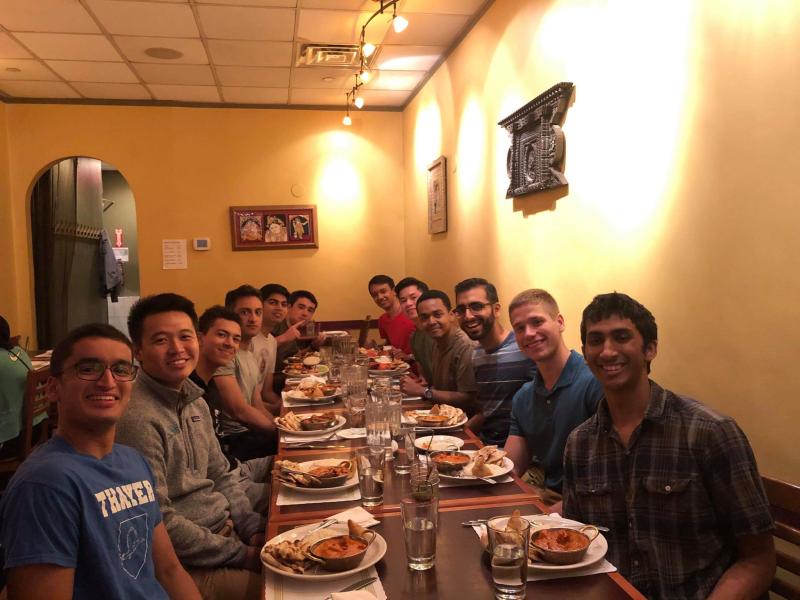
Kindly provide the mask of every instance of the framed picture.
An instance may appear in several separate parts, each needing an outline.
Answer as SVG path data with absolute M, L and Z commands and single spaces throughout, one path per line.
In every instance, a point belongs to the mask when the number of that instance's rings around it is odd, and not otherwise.
M 428 208 L 428 232 L 431 234 L 447 232 L 447 195 L 446 158 L 442 156 L 437 159 L 428 167 L 427 184 Z
M 315 205 L 285 205 L 281 206 L 265 205 L 263 206 L 238 206 L 230 207 L 230 213 L 233 250 L 255 250 L 318 247 L 316 209 Z

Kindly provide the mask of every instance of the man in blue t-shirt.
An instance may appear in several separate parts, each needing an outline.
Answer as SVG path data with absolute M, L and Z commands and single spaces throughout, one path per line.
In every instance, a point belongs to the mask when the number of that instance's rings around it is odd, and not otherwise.
M 460 282 L 455 286 L 456 304 L 453 310 L 462 329 L 471 340 L 478 342 L 472 353 L 472 362 L 477 390 L 477 409 L 466 425 L 478 435 L 484 444 L 504 446 L 509 433 L 512 400 L 515 394 L 524 383 L 532 380 L 536 372 L 536 365 L 520 351 L 512 331 L 503 327 L 499 318 L 501 308 L 495 286 L 483 278 L 470 278 Z
M 30 456 L 14 475 L 0 503 L 0 539 L 4 548 L 9 598 L 82 599 L 201 599 L 197 587 L 177 559 L 165 527 L 154 491 L 153 476 L 144 458 L 130 447 L 114 444 L 116 424 L 127 407 L 135 374 L 131 343 L 122 333 L 107 324 L 85 325 L 69 332 L 53 351 L 47 392 L 50 400 L 59 403 L 59 433 Z
M 521 387 L 513 399 L 510 430 L 505 449 L 515 465 L 516 473 L 541 489 L 543 500 L 553 504 L 552 510 L 559 513 L 561 509 L 560 494 L 561 490 L 564 452 L 567 439 L 572 430 L 593 415 L 602 396 L 602 387 L 594 377 L 579 353 L 568 349 L 563 339 L 564 319 L 554 298 L 545 290 L 531 289 L 518 293 L 509 306 L 510 321 L 518 344 L 523 353 L 536 363 L 538 372 L 534 380 Z

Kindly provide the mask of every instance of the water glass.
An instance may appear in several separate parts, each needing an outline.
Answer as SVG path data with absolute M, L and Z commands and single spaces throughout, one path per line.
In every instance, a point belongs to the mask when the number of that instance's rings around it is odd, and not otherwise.
M 489 520 L 487 524 L 488 536 L 488 547 L 491 557 L 491 567 L 496 599 L 501 600 L 517 600 L 525 597 L 527 580 L 527 552 L 530 534 L 530 523 L 522 519 L 521 530 L 505 530 L 509 517 L 497 517 Z
M 393 439 L 397 440 L 400 434 L 401 420 L 402 394 L 398 391 L 390 391 L 388 397 L 388 419 L 390 428 L 390 432 Z
M 377 506 L 383 504 L 384 473 L 385 463 L 385 454 L 382 448 L 363 447 L 356 449 L 356 460 L 362 505 L 366 507 Z
M 439 475 L 435 465 L 431 462 L 418 460 L 412 464 L 410 469 L 409 496 L 418 501 L 424 501 L 439 498 Z
M 361 428 L 365 427 L 365 408 L 367 399 L 366 394 L 360 395 L 353 394 L 348 392 L 344 397 L 344 402 L 348 423 L 348 427 L 353 428 Z
M 380 400 L 367 398 L 365 409 L 365 415 L 367 442 L 368 446 L 383 448 L 386 455 L 386 460 L 392 460 L 391 433 L 388 417 L 388 404 Z
M 434 566 L 436 550 L 436 537 L 438 517 L 438 499 L 433 499 L 426 501 L 416 501 L 411 498 L 403 498 L 401 502 L 401 512 L 403 524 L 405 544 L 408 563 L 409 568 L 413 570 L 428 570 Z
M 394 466 L 396 474 L 409 474 L 416 457 L 416 447 L 415 449 L 416 432 L 413 425 L 405 425 L 400 427 L 400 439 L 398 443 L 398 451 Z

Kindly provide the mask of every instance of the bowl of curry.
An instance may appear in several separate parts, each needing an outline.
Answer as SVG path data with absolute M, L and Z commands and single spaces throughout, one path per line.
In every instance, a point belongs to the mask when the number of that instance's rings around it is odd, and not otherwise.
M 363 559 L 368 548 L 375 539 L 377 533 L 367 530 L 360 534 L 354 534 L 352 531 L 348 534 L 322 539 L 311 546 L 309 552 L 320 564 L 326 570 L 334 572 L 346 571 L 357 567 Z
M 592 525 L 586 525 L 576 529 L 565 527 L 554 527 L 535 530 L 531 535 L 529 547 L 529 554 L 532 559 L 537 559 L 557 565 L 567 565 L 576 563 L 582 560 L 590 545 L 597 537 L 599 533 L 598 529 Z
M 456 451 L 440 451 L 431 453 L 430 460 L 434 462 L 439 472 L 444 473 L 451 473 L 456 472 L 462 469 L 469 463 L 471 459 L 470 455 Z

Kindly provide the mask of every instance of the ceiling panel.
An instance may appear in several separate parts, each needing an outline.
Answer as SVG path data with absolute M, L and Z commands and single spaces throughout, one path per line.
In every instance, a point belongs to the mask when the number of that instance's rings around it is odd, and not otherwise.
M 430 70 L 442 56 L 447 48 L 443 46 L 417 46 L 383 45 L 380 50 L 373 64 L 375 69 L 400 70 Z
M 151 64 L 134 64 L 135 69 L 143 80 L 148 84 L 210 85 L 214 85 L 214 78 L 210 67 L 206 65 Z
M 411 13 L 452 14 L 470 15 L 474 14 L 485 4 L 485 0 L 404 0 L 401 4 L 402 14 Z
M 40 33 L 14 33 L 20 42 L 40 58 L 47 59 L 76 60 L 111 61 L 120 61 L 121 57 L 108 40 L 101 35 Z
M 326 105 L 341 106 L 344 111 L 345 106 L 345 95 L 341 91 L 325 89 L 315 89 L 293 88 L 291 90 L 290 104 L 297 105 Z
M 222 66 L 221 66 L 216 69 L 221 85 L 233 87 L 242 86 L 271 87 L 288 87 L 290 80 L 290 68 Z
M 303 8 L 335 9 L 344 10 L 352 10 L 356 11 L 373 12 L 377 9 L 375 0 L 299 0 L 299 6 Z
M 427 71 L 394 71 L 380 70 L 364 85 L 364 89 L 385 90 L 412 90 L 416 88 L 426 75 Z
M 345 90 L 352 87 L 354 71 L 349 69 L 333 68 L 295 68 L 292 74 L 292 87 L 313 89 L 315 88 Z
M 332 44 L 354 44 L 359 42 L 361 29 L 372 13 L 367 12 L 318 10 L 301 10 L 299 20 L 297 36 L 301 40 Z M 388 21 L 381 17 L 375 17 L 368 29 L 367 41 L 378 44 L 383 38 L 389 25 Z
M 469 20 L 469 16 L 459 15 L 448 15 L 417 14 L 408 17 L 409 24 L 406 30 L 398 34 L 391 27 L 384 38 L 384 44 L 398 44 L 450 46 L 464 29 Z
M 56 32 L 67 33 L 100 33 L 100 30 L 86 10 L 77 1 L 61 0 L 0 0 L 0 24 L 6 29 L 12 31 Z
M 77 82 L 72 84 L 82 95 L 88 98 L 130 100 L 151 100 L 152 96 L 148 92 L 145 87 L 139 84 L 113 83 L 103 83 Z
M 403 104 L 410 95 L 410 91 L 398 91 L 376 90 L 372 90 L 364 89 L 361 94 L 365 100 L 366 107 L 386 106 L 399 106 Z
M 198 4 L 232 5 L 241 6 L 281 7 L 295 8 L 297 4 L 296 0 L 194 0 Z
M 188 5 L 151 2 L 135 2 L 123 0 L 87 0 L 90 7 L 110 34 L 125 35 L 192 37 L 200 37 L 191 9 Z
M 195 39 L 162 38 L 140 37 L 114 36 L 114 40 L 126 58 L 132 62 L 143 63 L 180 64 L 210 64 L 201 40 Z M 178 51 L 184 56 L 174 59 L 160 59 L 146 54 L 146 49 L 153 48 L 170 48 Z
M 254 40 L 291 41 L 294 35 L 295 11 L 291 9 L 273 8 L 239 7 L 217 6 L 200 6 L 198 9 L 204 34 L 210 38 L 237 40 Z
M 80 97 L 77 93 L 65 83 L 53 81 L 0 81 L 0 90 L 14 97 L 27 98 L 65 98 L 70 99 Z
M 95 82 L 132 83 L 138 83 L 137 78 L 127 65 L 121 62 L 64 61 L 47 60 L 47 64 L 66 81 Z
M 276 104 L 286 104 L 288 101 L 288 88 L 270 88 L 248 87 L 223 87 L 222 90 L 225 101 L 231 103 Z
M 0 32 L 0 58 L 29 58 L 33 56 L 7 34 Z
M 38 60 L 28 59 L 0 59 L 0 79 L 5 80 L 51 81 L 57 81 L 60 79 L 55 74 Z
M 159 100 L 167 100 L 183 102 L 219 102 L 221 101 L 217 88 L 213 86 L 200 86 L 162 85 L 148 85 L 155 98 Z
M 262 66 L 287 67 L 291 65 L 292 55 L 292 42 L 266 42 L 244 41 L 209 40 L 208 45 L 212 59 L 216 65 L 247 66 Z

